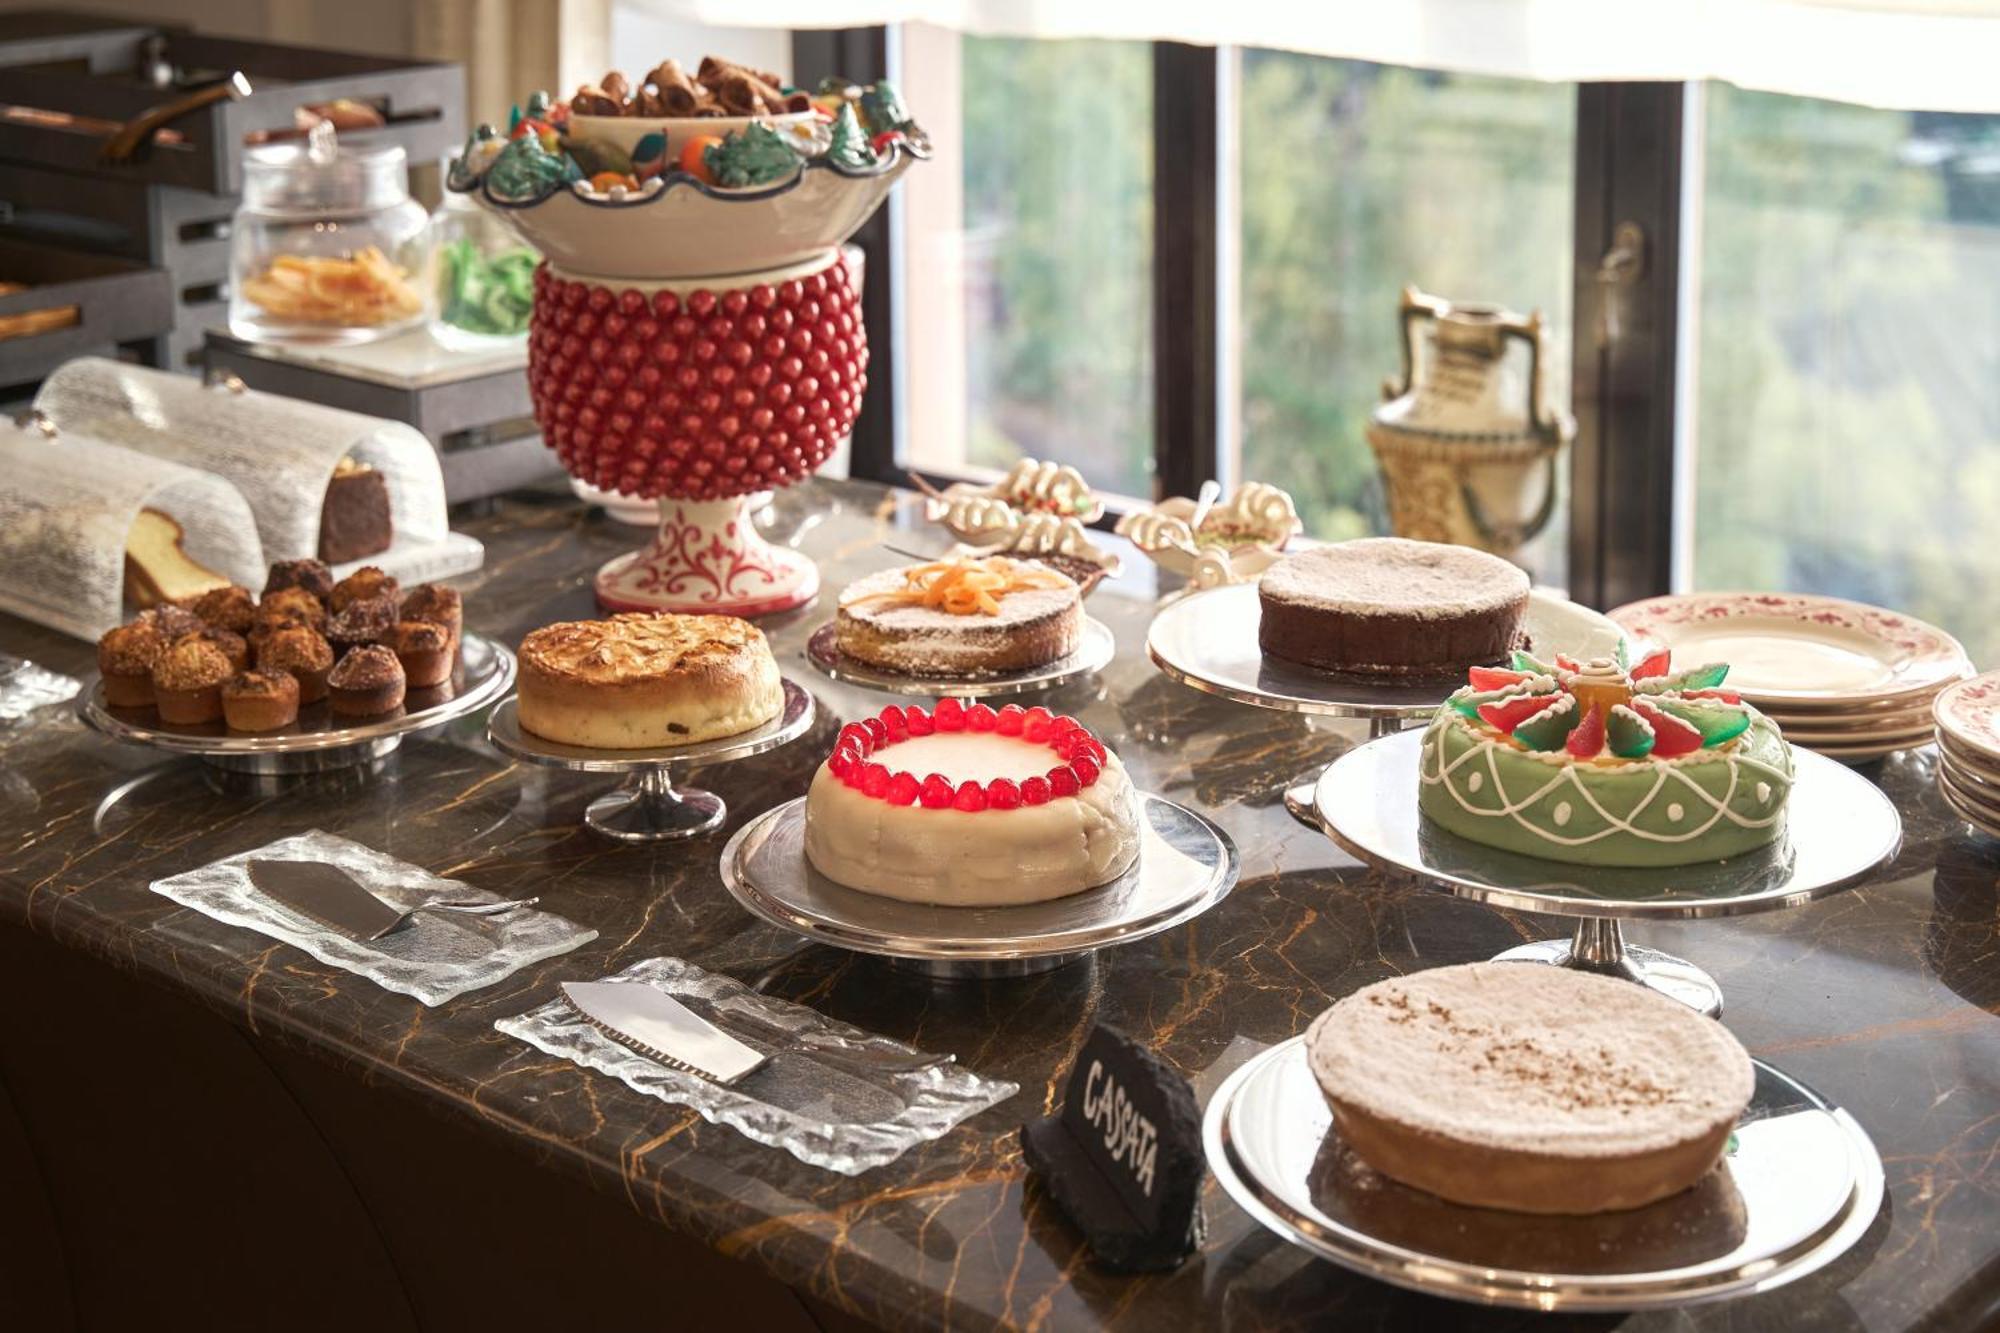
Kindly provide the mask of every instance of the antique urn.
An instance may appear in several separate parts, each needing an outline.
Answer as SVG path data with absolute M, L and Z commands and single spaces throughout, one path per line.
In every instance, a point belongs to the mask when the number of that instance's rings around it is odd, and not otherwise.
M 1545 528 L 1555 508 L 1559 457 L 1576 432 L 1574 418 L 1548 400 L 1544 327 L 1540 311 L 1525 317 L 1492 305 L 1453 302 L 1406 287 L 1401 301 L 1402 375 L 1384 383 L 1384 402 L 1372 413 L 1367 437 L 1382 470 L 1393 530 L 1405 538 L 1463 544 L 1516 560 L 1521 547 Z

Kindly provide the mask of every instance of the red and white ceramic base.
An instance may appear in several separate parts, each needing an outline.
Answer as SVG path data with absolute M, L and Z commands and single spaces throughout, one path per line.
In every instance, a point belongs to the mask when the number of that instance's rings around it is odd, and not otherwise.
M 647 547 L 610 561 L 600 568 L 595 581 L 597 600 L 607 612 L 662 611 L 759 616 L 794 608 L 812 599 L 819 587 L 817 566 L 798 551 L 770 543 L 756 530 L 752 495 L 705 501 L 661 499 L 661 525 Z

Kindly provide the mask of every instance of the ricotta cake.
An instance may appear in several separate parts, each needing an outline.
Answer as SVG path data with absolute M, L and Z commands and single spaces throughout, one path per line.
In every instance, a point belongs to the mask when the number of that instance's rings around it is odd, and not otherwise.
M 1314 668 L 1369 675 L 1434 676 L 1502 662 L 1517 645 L 1529 591 L 1527 574 L 1503 559 L 1468 547 L 1381 537 L 1312 548 L 1285 556 L 1261 576 L 1259 646 L 1268 657 Z
M 601 620 L 558 623 L 533 631 L 522 641 L 519 653 L 518 720 L 524 731 L 562 744 L 613 750 L 678 746 L 738 734 L 771 721 L 782 712 L 785 697 L 777 666 L 764 633 L 747 621 L 731 616 L 628 613 Z
M 1139 848 L 1137 796 L 1119 760 L 1073 718 L 1011 704 L 1000 709 L 946 698 L 932 710 L 891 706 L 875 717 L 843 727 L 831 757 L 815 772 L 806 797 L 804 847 L 809 862 L 821 875 L 855 890 L 913 902 L 970 907 L 1010 906 L 1059 898 L 1109 883 L 1134 864 Z
M 1568 968 L 1517 962 L 1489 962 L 1433 969 L 1376 983 L 1342 999 L 1314 1021 L 1306 1035 L 1308 1062 L 1344 1143 L 1384 1176 L 1461 1204 L 1531 1213 L 1590 1214 L 1636 1208 L 1691 1188 L 1716 1166 L 1753 1092 L 1754 1070 L 1740 1043 L 1718 1022 L 1643 986 Z
M 1045 565 L 999 556 L 957 559 L 883 571 L 857 581 L 842 591 L 836 616 L 836 646 L 845 657 L 883 670 L 912 675 L 962 677 L 1031 669 L 1064 658 L 1077 649 L 1083 627 L 1082 590 L 1075 580 Z
M 1663 650 L 1628 668 L 1607 657 L 1579 663 L 1559 653 L 1548 663 L 1516 651 L 1510 669 L 1472 669 L 1468 682 L 1441 706 L 1420 742 L 1419 808 L 1433 823 L 1474 842 L 1549 860 L 1601 866 L 1672 866 L 1722 859 L 1759 848 L 1781 837 L 1794 772 L 1791 751 L 1775 723 L 1722 685 L 1729 668 L 1719 664 L 1674 673 Z

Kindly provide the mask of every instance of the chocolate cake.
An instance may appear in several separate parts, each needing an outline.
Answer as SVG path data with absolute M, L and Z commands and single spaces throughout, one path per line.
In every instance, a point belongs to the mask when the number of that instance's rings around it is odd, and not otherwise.
M 1501 661 L 1517 644 L 1530 585 L 1523 571 L 1499 557 L 1461 546 L 1385 538 L 1357 540 L 1295 552 L 1271 567 L 1259 580 L 1261 650 L 1269 657 L 1323 670 L 1392 676 L 1442 676 Z
M 393 539 L 391 508 L 385 477 L 378 471 L 349 459 L 342 459 L 326 489 L 321 515 L 318 555 L 327 564 L 340 564 L 387 551 Z

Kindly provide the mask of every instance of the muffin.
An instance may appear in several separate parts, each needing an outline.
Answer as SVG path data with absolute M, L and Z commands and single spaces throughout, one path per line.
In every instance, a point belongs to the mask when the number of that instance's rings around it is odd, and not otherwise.
M 226 724 L 233 730 L 252 732 L 270 732 L 290 725 L 297 720 L 301 693 L 299 682 L 290 673 L 279 670 L 256 670 L 236 674 L 221 686 L 221 706 Z
M 307 590 L 296 586 L 267 594 L 256 608 L 254 627 L 304 625 L 317 631 L 323 631 L 329 617 L 324 603 Z
M 337 615 L 356 601 L 385 597 L 393 602 L 401 595 L 398 581 L 376 566 L 365 566 L 333 585 L 330 597 L 331 610 Z
M 201 594 L 188 604 L 189 609 L 208 626 L 247 636 L 255 621 L 257 610 L 256 602 L 249 590 L 238 585 L 230 584 Z
M 399 619 L 395 601 L 389 597 L 373 597 L 351 601 L 332 618 L 326 631 L 326 637 L 338 655 L 365 645 L 380 644 L 386 640 Z
M 421 621 L 444 625 L 450 633 L 455 650 L 462 638 L 463 610 L 461 594 L 455 588 L 433 583 L 425 583 L 411 590 L 403 599 L 400 618 L 405 621 Z
M 201 630 L 205 624 L 200 617 L 184 607 L 172 605 L 163 605 L 140 612 L 133 623 L 151 626 L 169 644 L 186 634 Z
M 378 643 L 356 647 L 339 660 L 328 677 L 329 696 L 332 712 L 351 717 L 371 717 L 391 712 L 402 706 L 406 685 L 404 671 L 394 652 Z
M 173 641 L 176 645 L 188 639 L 198 639 L 208 642 L 222 652 L 231 665 L 232 672 L 238 672 L 248 669 L 250 654 L 248 642 L 242 635 L 210 625 L 203 626 Z
M 298 683 L 300 703 L 313 703 L 325 698 L 328 691 L 328 677 L 335 659 L 332 648 L 318 632 L 303 626 L 276 630 L 259 643 L 258 658 L 260 670 L 283 671 L 293 676 Z
M 152 680 L 153 668 L 169 646 L 168 641 L 153 625 L 141 621 L 114 627 L 99 639 L 98 660 L 106 704 L 112 707 L 129 708 L 151 707 L 155 701 Z
M 451 678 L 454 657 L 452 636 L 447 626 L 427 621 L 404 620 L 395 626 L 387 641 L 403 668 L 409 685 L 414 688 L 431 688 L 442 684 Z
M 323 603 L 330 597 L 333 581 L 330 570 L 325 563 L 317 559 L 307 559 L 274 562 L 270 567 L 263 593 L 267 599 L 275 592 L 291 588 L 300 588 Z
M 199 634 L 189 634 L 174 642 L 155 664 L 152 677 L 156 708 L 163 722 L 191 726 L 215 721 L 222 715 L 221 685 L 236 672 L 222 648 Z

